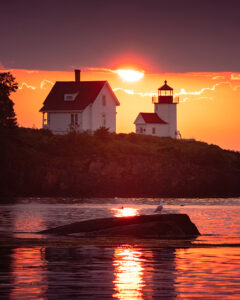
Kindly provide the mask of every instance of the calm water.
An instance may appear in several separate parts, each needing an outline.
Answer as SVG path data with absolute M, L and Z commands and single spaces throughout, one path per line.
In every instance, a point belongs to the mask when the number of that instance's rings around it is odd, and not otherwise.
M 164 213 L 187 213 L 203 235 L 193 241 L 190 247 L 163 247 L 155 246 L 150 242 L 137 241 L 119 242 L 117 246 L 97 246 L 93 243 L 89 245 L 74 246 L 28 246 L 12 246 L 0 245 L 0 299 L 148 299 L 240 299 L 240 199 L 164 199 Z M 151 214 L 158 203 L 159 199 L 47 199 L 27 198 L 10 205 L 0 205 L 0 236 L 7 235 L 18 238 L 39 237 L 32 233 L 48 228 L 83 220 L 111 216 L 143 214 Z M 123 204 L 124 210 L 119 209 Z

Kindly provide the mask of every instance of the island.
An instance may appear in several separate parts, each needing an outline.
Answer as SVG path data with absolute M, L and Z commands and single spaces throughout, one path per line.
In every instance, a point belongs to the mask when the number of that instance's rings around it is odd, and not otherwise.
M 67 197 L 212 197 L 235 197 L 240 196 L 240 153 L 222 149 L 218 146 L 192 140 L 165 138 L 136 134 L 110 133 L 106 128 L 102 128 L 91 134 L 84 132 L 80 133 L 72 132 L 66 135 L 54 135 L 47 130 L 43 130 L 23 128 L 17 128 L 13 131 L 1 131 L 0 163 L 1 167 L 0 178 L 1 185 L 0 192 L 0 199 L 10 199 L 10 197 L 27 197 L 32 196 L 41 197 L 45 196 L 50 197 L 62 196 Z

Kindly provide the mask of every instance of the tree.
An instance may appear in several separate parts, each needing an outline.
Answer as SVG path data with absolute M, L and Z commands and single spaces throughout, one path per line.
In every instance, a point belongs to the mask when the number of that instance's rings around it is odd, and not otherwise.
M 17 126 L 17 121 L 16 116 L 14 110 L 14 104 L 12 100 L 9 97 L 11 93 L 16 91 L 18 87 L 18 85 L 15 81 L 15 79 L 10 72 L 6 72 L 4 73 L 0 73 L 0 128 L 13 128 Z

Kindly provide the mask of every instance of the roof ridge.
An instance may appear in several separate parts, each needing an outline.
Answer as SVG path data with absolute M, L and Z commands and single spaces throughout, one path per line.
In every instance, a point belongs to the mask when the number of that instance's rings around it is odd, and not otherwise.
M 92 82 L 107 82 L 107 80 L 102 80 L 96 81 L 98 80 L 93 81 L 89 80 L 90 81 L 78 81 L 80 82 L 72 81 L 57 81 L 54 83 L 75 83 L 79 84 L 80 83 L 84 83 L 89 82 L 87 83 Z

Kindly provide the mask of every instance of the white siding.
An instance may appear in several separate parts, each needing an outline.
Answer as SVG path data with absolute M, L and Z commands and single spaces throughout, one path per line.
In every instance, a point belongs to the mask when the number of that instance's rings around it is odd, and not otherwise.
M 176 105 L 177 104 L 155 104 L 155 111 L 161 119 L 168 123 L 168 135 L 166 135 L 176 139 L 177 125 Z
M 92 130 L 92 104 L 90 104 L 90 105 L 86 107 L 82 113 L 82 129 L 83 131 L 87 131 L 91 132 Z
M 146 124 L 136 124 L 136 133 L 139 134 L 146 134 Z
M 137 118 L 134 123 L 136 126 L 136 133 L 139 134 L 146 134 L 146 124 L 142 116 L 139 114 Z
M 78 124 L 79 126 L 75 128 L 78 129 L 80 132 L 82 125 L 82 116 L 81 112 L 48 112 L 47 117 L 48 122 L 46 123 L 48 124 L 43 127 L 50 130 L 55 134 L 65 134 L 69 132 L 70 131 L 71 121 L 71 114 L 73 113 L 78 115 Z
M 168 125 L 166 124 L 136 124 L 136 133 L 139 134 L 144 134 L 156 136 L 165 137 L 169 136 L 168 131 Z M 153 128 L 155 128 L 155 133 L 153 133 Z M 142 131 L 141 129 L 142 127 Z
M 168 131 L 168 127 L 170 127 L 166 124 L 145 124 L 147 125 L 146 128 L 146 134 L 152 135 L 155 136 L 165 137 L 169 136 Z M 155 134 L 153 134 L 152 129 L 153 128 L 155 128 Z
M 103 115 L 104 113 L 106 122 L 105 126 L 107 129 L 108 127 L 110 132 L 115 132 L 116 130 L 116 104 L 114 99 L 111 93 L 106 84 L 105 84 L 96 99 L 92 105 L 92 123 L 91 130 L 94 131 L 103 126 Z M 105 96 L 105 105 L 103 105 L 103 96 Z

